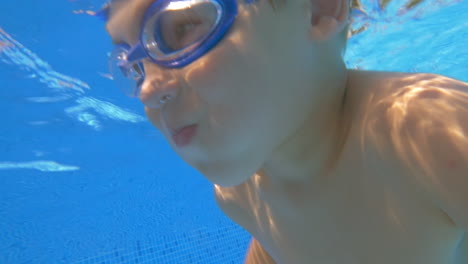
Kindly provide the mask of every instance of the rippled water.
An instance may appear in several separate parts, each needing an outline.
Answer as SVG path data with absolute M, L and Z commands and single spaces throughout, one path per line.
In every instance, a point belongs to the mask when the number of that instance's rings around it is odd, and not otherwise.
M 0 10 L 0 110 L 3 114 L 0 131 L 0 263 L 101 263 L 135 263 L 145 248 L 153 254 L 143 253 L 150 262 L 165 263 L 178 258 L 183 263 L 191 263 L 190 258 L 200 259 L 200 263 L 226 263 L 227 258 L 240 263 L 250 236 L 223 217 L 212 200 L 211 185 L 179 159 L 171 150 L 160 134 L 147 123 L 139 101 L 127 99 L 115 90 L 107 70 L 106 54 L 111 48 L 110 40 L 105 36 L 102 23 L 90 15 L 99 8 L 103 1 L 82 0 L 68 1 L 4 1 Z M 354 0 L 352 31 L 345 60 L 350 68 L 418 72 L 433 72 L 468 81 L 468 70 L 466 42 L 468 38 L 468 1 L 453 0 L 415 1 L 394 0 L 390 1 Z

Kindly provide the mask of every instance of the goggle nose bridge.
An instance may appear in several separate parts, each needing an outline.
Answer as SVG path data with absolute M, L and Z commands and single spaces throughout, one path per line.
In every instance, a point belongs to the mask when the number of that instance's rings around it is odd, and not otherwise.
M 128 63 L 132 64 L 144 59 L 144 58 L 148 57 L 148 56 L 145 49 L 141 43 L 138 43 L 138 44 L 131 48 L 128 52 L 126 56 L 126 59 Z

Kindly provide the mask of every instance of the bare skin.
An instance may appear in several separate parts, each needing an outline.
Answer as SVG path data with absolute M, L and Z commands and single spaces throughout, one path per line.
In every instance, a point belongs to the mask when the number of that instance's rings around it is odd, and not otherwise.
M 181 157 L 214 184 L 216 200 L 225 213 L 251 233 L 254 238 L 245 263 L 270 263 L 295 264 L 310 263 L 383 264 L 408 263 L 415 264 L 468 263 L 463 255 L 468 247 L 462 244 L 463 250 L 456 250 L 468 229 L 468 122 L 468 87 L 464 83 L 437 75 L 367 72 L 347 70 L 342 59 L 342 52 L 345 42 L 342 32 L 347 24 L 347 0 L 306 0 L 288 1 L 275 11 L 266 0 L 260 0 L 249 5 L 239 1 L 239 14 L 231 30 L 215 48 L 201 58 L 181 69 L 164 69 L 148 60 L 143 60 L 146 76 L 139 94 L 148 118 L 161 132 Z M 107 29 L 114 41 L 136 45 L 143 15 L 153 0 L 121 1 L 113 7 Z M 171 139 L 170 130 L 180 125 L 198 124 L 197 133 L 190 145 L 183 148 L 177 147 Z M 163 106 L 158 102 L 167 94 L 175 98 Z
M 245 263 L 344 263 L 355 264 L 380 263 L 384 264 L 405 263 L 429 264 L 454 263 L 467 263 L 468 244 L 466 240 L 460 245 L 466 231 L 455 223 L 450 216 L 434 203 L 432 196 L 425 186 L 428 179 L 418 177 L 405 161 L 407 157 L 396 154 L 394 149 L 395 143 L 389 132 L 392 125 L 388 120 L 405 118 L 396 113 L 391 117 L 382 116 L 392 104 L 381 105 L 383 101 L 389 102 L 390 95 L 400 91 L 400 97 L 393 98 L 394 103 L 399 101 L 412 89 L 420 88 L 418 82 L 424 81 L 426 91 L 443 83 L 445 87 L 463 88 L 468 92 L 468 86 L 460 82 L 436 75 L 363 72 L 350 71 L 348 87 L 349 96 L 346 107 L 352 124 L 347 138 L 339 157 L 334 158 L 331 166 L 312 181 L 307 182 L 277 183 L 270 182 L 267 175 L 260 171 L 242 185 L 228 188 L 218 187 L 216 191 L 217 202 L 226 214 L 246 229 L 255 237 Z M 429 159 L 431 154 L 427 153 L 425 158 Z M 375 119 L 383 122 L 375 124 Z

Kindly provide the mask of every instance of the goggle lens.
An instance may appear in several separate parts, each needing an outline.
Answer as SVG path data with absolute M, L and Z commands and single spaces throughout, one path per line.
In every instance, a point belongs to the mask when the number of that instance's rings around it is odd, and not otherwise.
M 170 60 L 189 52 L 196 48 L 214 29 L 219 21 L 219 17 L 221 9 L 216 2 L 200 0 L 196 1 L 173 1 L 151 16 L 146 22 L 143 33 L 143 42 L 153 58 L 159 60 Z
M 113 77 L 122 91 L 127 95 L 134 97 L 138 96 L 145 76 L 142 60 L 147 59 L 154 63 L 166 68 L 176 68 L 183 67 L 202 56 L 220 40 L 232 24 L 237 14 L 237 0 L 158 0 L 153 3 L 146 12 L 143 21 L 139 42 L 134 46 L 118 45 L 111 54 L 110 62 L 110 70 Z

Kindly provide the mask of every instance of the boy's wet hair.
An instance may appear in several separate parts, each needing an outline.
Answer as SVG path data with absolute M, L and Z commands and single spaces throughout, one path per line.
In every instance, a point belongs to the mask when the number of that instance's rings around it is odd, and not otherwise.
M 102 6 L 100 10 L 99 10 L 93 15 L 100 19 L 104 21 L 108 21 L 110 13 L 110 2 L 107 2 Z

